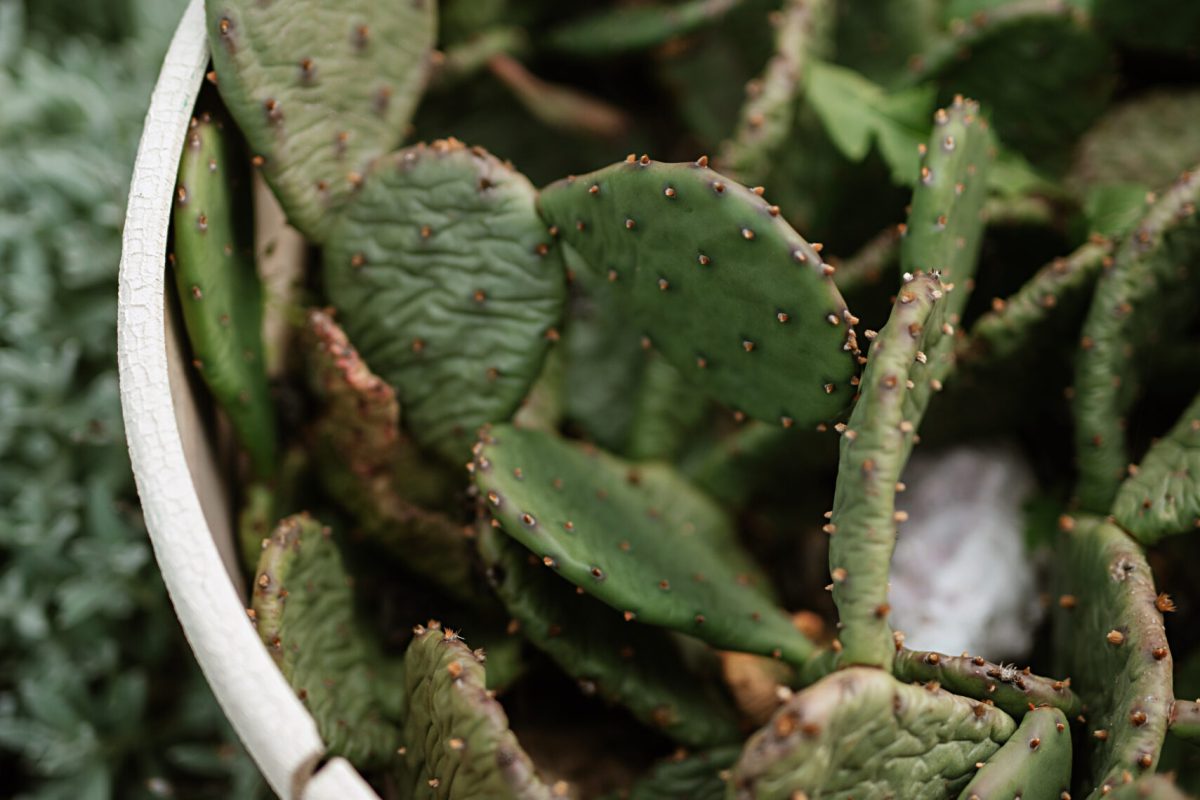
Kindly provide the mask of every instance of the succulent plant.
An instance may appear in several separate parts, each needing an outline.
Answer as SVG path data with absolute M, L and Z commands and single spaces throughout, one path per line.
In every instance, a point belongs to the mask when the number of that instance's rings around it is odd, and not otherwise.
M 284 674 L 311 709 L 331 752 L 347 755 L 380 788 L 399 798 L 958 798 L 1169 797 L 1179 790 L 1155 770 L 1175 763 L 1164 740 L 1197 741 L 1197 703 L 1175 696 L 1172 647 L 1195 649 L 1162 616 L 1196 598 L 1187 570 L 1200 510 L 1191 454 L 1200 427 L 1194 334 L 1200 178 L 1186 124 L 1108 106 L 1113 85 L 1143 89 L 1139 63 L 1118 58 L 1142 34 L 1112 35 L 1112 4 L 1029 0 L 704 0 L 566 9 L 543 3 L 445 3 L 434 53 L 434 0 L 388 5 L 358 0 L 336 14 L 307 0 L 225 1 L 208 4 L 216 85 L 203 102 L 231 115 L 292 224 L 309 238 L 305 287 L 292 307 L 295 363 L 269 388 L 257 360 L 208 363 L 214 347 L 261 353 L 258 287 L 240 244 L 221 249 L 249 197 L 195 145 L 183 154 L 180 184 L 210 220 L 206 235 L 180 197 L 174 252 L 193 353 L 254 468 L 243 498 L 244 548 L 255 558 L 253 617 Z M 924 436 L 925 448 L 1003 437 L 1032 460 L 1042 483 L 1026 517 L 1026 567 L 1040 579 L 1053 620 L 1030 617 L 1032 652 L 939 653 L 895 630 L 889 579 L 896 540 L 920 530 L 905 501 L 906 462 Z M 198 119 L 194 140 L 237 142 L 210 117 Z M 1174 114 L 1191 96 L 1177 90 L 1148 97 Z M 1155 143 L 1153 159 L 1121 151 L 1123 136 Z M 213 306 L 189 305 L 188 286 L 202 280 Z M 969 548 L 978 518 L 955 522 Z

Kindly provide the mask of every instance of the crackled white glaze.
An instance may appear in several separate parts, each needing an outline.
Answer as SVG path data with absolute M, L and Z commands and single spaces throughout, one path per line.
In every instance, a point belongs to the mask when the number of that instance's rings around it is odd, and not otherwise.
M 234 582 L 229 501 L 213 443 L 190 397 L 172 397 L 171 358 L 179 359 L 167 338 L 175 334 L 167 318 L 166 247 L 177 167 L 189 120 L 209 61 L 202 0 L 191 0 L 174 37 L 152 97 L 133 174 L 125 226 L 119 284 L 118 357 L 123 414 L 134 473 L 155 555 L 184 632 L 218 701 L 272 788 L 282 797 L 369 799 L 377 796 L 345 760 L 332 758 L 317 774 L 313 771 L 325 751 L 313 720 L 283 678 L 247 618 L 241 596 Z M 176 369 L 175 390 L 183 396 L 189 391 L 185 370 Z

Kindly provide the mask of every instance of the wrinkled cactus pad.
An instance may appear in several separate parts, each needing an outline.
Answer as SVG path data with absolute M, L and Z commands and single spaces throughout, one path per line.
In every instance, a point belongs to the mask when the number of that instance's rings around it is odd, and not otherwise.
M 535 209 L 536 194 L 528 180 L 485 151 L 450 140 L 407 148 L 377 162 L 367 175 L 363 187 L 330 237 L 324 251 L 326 287 L 352 341 L 377 374 L 395 388 L 414 438 L 456 464 L 464 462 L 480 425 L 509 420 L 540 373 L 552 331 L 559 322 L 566 293 L 561 259 Z
M 798 796 L 861 799 L 904 797 L 916 800 L 952 797 L 974 776 L 977 762 L 986 762 L 1013 733 L 1017 726 L 1007 714 L 989 705 L 960 698 L 942 690 L 901 684 L 881 670 L 859 667 L 838 671 L 794 696 L 775 715 L 770 723 L 751 737 L 732 772 L 730 797 L 740 800 L 789 800 Z
M 400 681 L 403 664 L 383 657 L 372 632 L 356 619 L 351 578 L 328 528 L 305 513 L 284 519 L 265 542 L 254 580 L 252 617 L 266 646 L 315 721 L 329 752 L 363 765 L 379 766 L 395 763 L 405 698 Z
M 410 796 L 454 800 L 548 800 L 557 795 L 539 779 L 534 766 L 510 729 L 505 711 L 485 687 L 483 655 L 470 649 L 457 634 L 434 623 L 417 627 L 404 659 L 405 691 L 408 701 L 401 748 L 404 766 L 401 782 Z
M 294 226 L 315 241 L 322 241 L 336 215 L 360 185 L 371 160 L 398 145 L 423 87 L 436 25 L 436 4 L 431 0 L 392 2 L 385 0 L 346 0 L 333 5 L 314 0 L 263 3 L 259 0 L 213 0 L 206 5 L 210 43 L 221 95 L 240 127 Z

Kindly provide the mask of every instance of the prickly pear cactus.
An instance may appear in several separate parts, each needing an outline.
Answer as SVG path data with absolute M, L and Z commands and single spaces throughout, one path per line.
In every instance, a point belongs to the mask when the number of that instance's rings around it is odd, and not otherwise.
M 566 294 L 560 257 L 535 210 L 536 193 L 527 179 L 485 151 L 447 140 L 405 149 L 378 161 L 366 175 L 364 186 L 329 237 L 324 253 L 325 288 L 344 319 L 351 340 L 374 370 L 396 390 L 415 439 L 456 464 L 465 460 L 480 425 L 509 420 L 538 376 Z
M 423 88 L 436 26 L 436 2 L 429 0 L 396 3 L 383 0 L 348 0 L 333 6 L 314 0 L 263 3 L 259 0 L 213 0 L 205 4 L 211 50 L 221 96 L 238 123 L 293 226 L 315 241 L 322 241 L 341 208 L 360 187 L 370 162 L 399 144 Z
M 1076 449 L 1079 453 L 1079 501 L 1085 510 L 1104 514 L 1113 502 L 1129 461 L 1123 419 L 1133 402 L 1138 384 L 1134 348 L 1156 340 L 1163 330 L 1178 325 L 1187 314 L 1164 313 L 1184 304 L 1180 311 L 1189 308 L 1192 295 L 1187 289 L 1190 272 L 1188 266 L 1200 250 L 1200 219 L 1195 212 L 1200 196 L 1200 173 L 1187 173 L 1157 200 L 1115 255 L 1113 267 L 1102 276 L 1082 334 L 1080 353 L 1076 363 L 1074 400 Z
M 479 534 L 479 545 L 493 586 L 525 637 L 550 657 L 589 694 L 596 694 L 610 702 L 626 706 L 635 716 L 684 745 L 702 747 L 738 741 L 739 735 L 735 716 L 728 701 L 711 681 L 689 666 L 684 655 L 686 641 L 635 621 L 625 621 L 620 614 L 596 599 L 574 592 L 571 586 L 553 574 L 539 558 L 510 537 L 488 526 Z
M 1169 722 L 1172 702 L 1172 658 L 1163 624 L 1164 601 L 1156 593 L 1150 569 L 1138 545 L 1119 528 L 1103 519 L 1086 516 L 1066 519 L 1056 558 L 1059 568 L 1055 632 L 1063 671 L 1072 676 L 1072 687 L 1083 701 L 1087 747 L 1085 789 L 1097 798 L 1125 781 L 1124 775 L 1140 776 L 1154 770 Z
M 268 477 L 274 472 L 277 449 L 274 411 L 267 382 L 262 339 L 262 288 L 253 258 L 253 233 L 249 175 L 235 129 L 207 113 L 191 121 L 182 156 L 174 206 L 174 277 L 194 358 L 193 364 L 218 402 L 226 412 L 259 477 Z
M 485 507 L 502 529 L 563 578 L 633 620 L 678 630 L 720 647 L 770 655 L 801 664 L 812 654 L 813 647 L 760 587 L 749 558 L 740 554 L 726 519 L 708 500 L 677 479 L 674 494 L 650 491 L 642 485 L 638 469 L 600 451 L 570 443 L 541 432 L 498 426 L 485 433 L 477 448 L 473 471 Z
M 346 755 L 382 798 L 976 800 L 1180 796 L 1166 773 L 1190 787 L 1184 748 L 1200 737 L 1200 705 L 1185 669 L 1172 687 L 1172 658 L 1196 658 L 1193 531 L 1200 523 L 1198 337 L 1200 172 L 1183 172 L 1197 160 L 1195 14 L 1184 0 L 593 0 L 580 4 L 532 0 L 207 0 L 213 68 L 181 161 L 171 258 L 196 368 L 210 390 L 215 461 L 232 487 L 255 624 L 334 755 Z M 974 642 L 968 652 L 912 649 L 930 626 L 947 624 Z M 12 259 L 29 298 L 41 291 L 40 264 L 19 248 Z M 264 374 L 258 272 L 267 291 L 271 381 Z M 1018 460 L 1032 496 L 987 476 Z M 94 428 L 67 414 L 57 424 L 86 446 Z M 908 468 L 913 448 L 950 468 Z M 20 333 L 28 315 L 0 313 L 0 327 Z M 224 458 L 229 428 L 250 458 Z M 953 533 L 953 552 L 930 544 L 930 530 Z M 239 168 L 258 168 L 253 195 Z M 939 602 L 948 581 L 965 588 Z
M 404 688 L 408 703 L 400 752 L 404 762 L 400 782 L 409 796 L 461 800 L 546 800 L 563 794 L 554 792 L 540 780 L 533 765 L 510 729 L 505 711 L 485 687 L 483 655 L 470 649 L 457 634 L 434 623 L 419 625 L 404 657 Z
M 1031 708 L 1056 708 L 1071 718 L 1082 712 L 1082 705 L 1070 688 L 1070 680 L 1049 679 L 1036 675 L 1028 668 L 992 663 L 979 656 L 953 656 L 937 653 L 902 649 L 897 651 L 893 665 L 893 672 L 897 678 L 909 682 L 936 683 L 960 696 L 989 701 L 1015 718 L 1020 720 Z
M 895 509 L 896 488 L 918 421 L 904 415 L 913 366 L 926 357 L 920 348 L 925 328 L 930 323 L 936 303 L 942 302 L 946 289 L 933 275 L 918 275 L 901 287 L 890 321 L 873 340 L 862 381 L 863 393 L 842 434 L 839 473 L 830 522 L 829 558 L 833 595 L 843 627 L 840 636 L 844 663 L 870 664 L 889 670 L 894 651 L 892 634 L 888 625 L 887 580 L 897 527 L 902 517 Z
M 693 163 L 666 164 L 632 156 L 622 163 L 553 184 L 541 194 L 540 211 L 595 272 L 622 288 L 624 301 L 634 309 L 636 327 L 627 332 L 659 350 L 689 381 L 718 400 L 750 416 L 785 426 L 814 424 L 837 415 L 850 402 L 857 345 L 849 314 L 816 248 L 797 235 L 759 191 L 748 189 L 712 170 L 704 157 Z
M 400 690 L 401 663 L 385 658 L 371 632 L 356 619 L 352 581 L 328 527 L 304 513 L 283 519 L 265 543 L 255 576 L 251 616 L 265 645 L 314 719 L 330 753 L 370 767 L 395 764 L 396 752 L 402 741 L 400 723 L 404 716 L 404 693 Z
M 1163 536 L 1194 530 L 1200 520 L 1200 497 L 1190 476 L 1197 472 L 1194 453 L 1200 445 L 1200 398 L 1192 403 L 1169 433 L 1153 445 L 1140 464 L 1119 487 L 1112 509 L 1113 515 L 1122 526 L 1144 544 L 1152 544 Z
M 959 800 L 996 800 L 1020 797 L 1024 800 L 1059 800 L 1069 795 L 1071 767 L 1071 735 L 1064 712 L 1054 708 L 1040 707 L 1026 713 L 1017 729 L 1002 747 L 986 761 L 959 796 Z
M 731 774 L 729 796 L 738 800 L 787 800 L 800 796 L 869 800 L 896 797 L 920 799 L 953 797 L 975 774 L 977 762 L 986 762 L 1012 735 L 1017 726 L 1007 714 L 985 703 L 969 701 L 935 688 L 902 685 L 881 670 L 859 667 L 839 671 L 795 695 L 762 730 L 752 736 Z
M 371 372 L 329 313 L 310 309 L 302 342 L 308 365 L 309 386 L 324 406 L 313 428 L 317 476 L 332 499 L 355 514 L 357 533 L 389 552 L 410 569 L 428 576 L 432 582 L 460 601 L 471 603 L 478 596 L 472 558 L 473 546 L 461 525 L 449 514 L 429 509 L 448 493 L 437 464 L 431 464 L 401 432 L 399 407 L 393 389 Z

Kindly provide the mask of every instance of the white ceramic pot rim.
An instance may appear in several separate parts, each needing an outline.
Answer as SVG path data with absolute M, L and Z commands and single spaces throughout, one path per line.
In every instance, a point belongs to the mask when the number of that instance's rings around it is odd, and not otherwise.
M 123 237 L 118 306 L 118 360 L 122 408 L 133 469 L 151 541 L 166 587 L 191 647 L 224 712 L 274 791 L 283 798 L 377 800 L 376 795 L 345 759 L 336 758 L 323 762 L 325 751 L 315 723 L 275 665 L 247 617 L 242 600 L 218 550 L 188 464 L 170 382 L 166 266 L 167 238 L 178 164 L 188 126 L 209 59 L 203 0 L 191 0 L 175 33 L 152 96 L 133 173 Z

